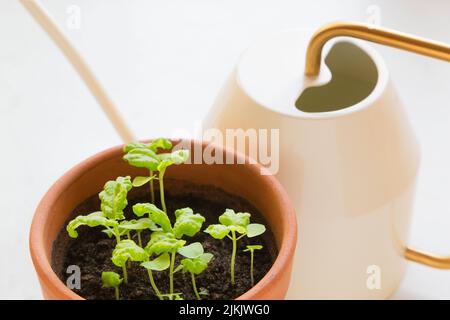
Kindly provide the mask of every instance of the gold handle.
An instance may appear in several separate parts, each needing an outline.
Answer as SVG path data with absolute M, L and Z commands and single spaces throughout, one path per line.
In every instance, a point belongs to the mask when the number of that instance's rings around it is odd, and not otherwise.
M 409 260 L 429 266 L 436 268 L 443 269 L 450 269 L 450 256 L 443 256 L 430 253 L 422 251 L 409 248 L 406 248 L 405 254 L 405 258 Z
M 345 36 L 357 38 L 381 44 L 416 53 L 450 62 L 450 46 L 445 43 L 430 40 L 392 30 L 354 22 L 339 22 L 326 25 L 318 30 L 312 37 L 308 45 L 306 56 L 305 75 L 310 76 L 317 76 L 320 70 L 321 52 L 324 45 L 327 41 L 335 37 L 341 36 Z
M 335 37 L 341 36 L 345 36 L 357 38 L 389 46 L 446 61 L 450 61 L 450 45 L 440 42 L 430 40 L 392 30 L 354 22 L 340 22 L 326 25 L 318 30 L 313 36 L 309 42 L 306 54 L 305 76 L 317 76 L 320 70 L 321 52 L 324 45 L 327 41 Z M 409 260 L 436 268 L 445 269 L 450 269 L 450 256 L 441 256 L 409 248 L 405 249 L 405 258 Z

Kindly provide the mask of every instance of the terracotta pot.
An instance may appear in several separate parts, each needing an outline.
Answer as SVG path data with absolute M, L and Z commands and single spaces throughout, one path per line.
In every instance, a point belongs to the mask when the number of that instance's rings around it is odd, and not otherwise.
M 245 164 L 216 164 L 212 165 L 202 164 L 185 164 L 178 166 L 173 166 L 166 172 L 166 177 L 184 180 L 199 184 L 209 184 L 245 198 L 263 214 L 273 232 L 279 253 L 273 265 L 267 274 L 250 290 L 242 295 L 237 299 L 283 299 L 287 291 L 291 275 L 291 269 L 296 243 L 297 229 L 295 211 L 285 191 L 277 180 L 273 176 L 260 174 L 261 166 L 256 164 L 248 164 L 248 158 Z M 57 276 L 51 267 L 52 247 L 54 241 L 75 207 L 89 197 L 99 192 L 106 181 L 125 175 L 135 176 L 143 173 L 141 169 L 132 167 L 122 160 L 122 146 L 117 146 L 97 154 L 82 162 L 63 175 L 50 189 L 45 195 L 38 206 L 33 219 L 30 232 L 30 252 L 41 285 L 43 296 L 47 299 L 84 299 L 67 287 Z M 207 145 L 192 141 L 191 155 L 193 156 Z M 235 160 L 244 156 L 233 154 Z M 224 156 L 231 151 L 224 151 Z

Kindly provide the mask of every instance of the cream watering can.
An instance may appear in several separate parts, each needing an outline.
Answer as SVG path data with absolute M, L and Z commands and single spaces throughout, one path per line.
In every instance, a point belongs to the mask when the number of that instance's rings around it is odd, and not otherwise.
M 229 78 L 204 123 L 204 128 L 216 128 L 224 133 L 228 129 L 279 129 L 279 166 L 276 175 L 287 190 L 297 210 L 299 229 L 297 249 L 288 299 L 377 299 L 389 297 L 398 287 L 404 273 L 407 259 L 437 268 L 450 268 L 450 258 L 425 253 L 407 247 L 415 184 L 420 160 L 419 147 L 400 100 L 391 81 L 384 61 L 374 50 L 355 37 L 444 60 L 450 61 L 450 46 L 389 30 L 356 23 L 334 23 L 324 27 L 313 35 L 301 30 L 294 30 L 272 35 L 258 41 L 245 52 Z

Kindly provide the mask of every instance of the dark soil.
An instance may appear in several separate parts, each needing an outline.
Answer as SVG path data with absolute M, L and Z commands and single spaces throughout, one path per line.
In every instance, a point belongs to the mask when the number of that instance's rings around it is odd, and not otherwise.
M 203 244 L 205 251 L 213 254 L 214 258 L 204 273 L 196 277 L 197 287 L 207 289 L 209 293 L 202 298 L 207 299 L 233 299 L 248 291 L 251 287 L 250 276 L 250 254 L 242 252 L 247 244 L 263 244 L 265 248 L 255 253 L 254 269 L 255 282 L 259 281 L 268 271 L 276 258 L 277 250 L 272 233 L 268 229 L 265 234 L 257 238 L 249 239 L 245 237 L 238 241 L 238 251 L 236 259 L 235 275 L 236 283 L 232 287 L 230 283 L 230 260 L 232 248 L 232 243 L 229 239 L 217 240 L 202 232 L 191 238 L 185 237 L 188 243 L 198 241 Z M 73 289 L 76 293 L 87 299 L 114 299 L 114 289 L 102 289 L 101 276 L 102 271 L 114 271 L 121 274 L 121 269 L 113 265 L 111 261 L 111 254 L 116 242 L 109 238 L 102 232 L 100 227 L 92 228 L 84 227 L 79 227 L 79 236 L 76 240 L 69 238 L 64 228 L 61 232 L 53 245 L 53 251 L 52 260 L 53 268 L 61 280 L 65 283 L 70 274 L 66 272 L 68 266 L 73 265 L 79 266 L 81 271 L 81 290 Z M 201 186 L 183 181 L 173 180 L 166 180 L 166 201 L 170 217 L 174 217 L 173 213 L 177 208 L 190 207 L 197 213 L 201 213 L 206 219 L 202 229 L 211 224 L 218 223 L 218 216 L 222 214 L 226 208 L 233 208 L 236 212 L 243 211 L 252 213 L 251 221 L 263 223 L 267 226 L 260 212 L 244 199 L 211 186 Z M 128 268 L 128 284 L 121 285 L 120 290 L 121 299 L 157 299 L 152 290 L 149 281 L 147 271 L 136 263 L 132 263 Z M 189 274 L 179 272 L 174 275 L 174 291 L 182 293 L 183 299 L 195 299 Z M 133 218 L 131 208 L 133 204 L 141 202 L 149 202 L 149 195 L 148 188 L 142 187 L 133 189 L 129 194 L 129 204 L 126 211 L 127 218 Z M 79 205 L 74 211 L 73 216 L 90 213 L 99 210 L 100 206 L 98 196 L 94 195 Z M 153 272 L 156 284 L 162 293 L 169 293 L 169 279 L 167 270 L 160 272 Z M 142 237 L 144 245 L 149 240 L 150 232 L 143 232 Z M 178 254 L 176 266 L 180 259 Z

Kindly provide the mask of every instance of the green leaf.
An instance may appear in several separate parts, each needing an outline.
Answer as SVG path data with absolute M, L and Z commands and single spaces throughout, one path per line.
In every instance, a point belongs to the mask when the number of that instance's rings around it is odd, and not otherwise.
M 160 138 L 153 140 L 148 147 L 149 147 L 149 149 L 155 152 L 159 149 L 168 150 L 172 148 L 172 144 L 171 141 L 165 138 Z
M 117 225 L 117 221 L 110 220 L 105 217 L 103 212 L 95 212 L 85 216 L 81 215 L 70 221 L 67 226 L 66 229 L 70 237 L 74 238 L 78 238 L 78 233 L 76 230 L 79 226 L 85 225 L 89 227 L 105 226 L 106 227 L 113 227 Z
M 105 288 L 114 288 L 119 287 L 123 280 L 116 272 L 102 272 L 102 287 Z
M 129 176 L 125 177 L 118 177 L 115 181 L 113 180 L 109 181 L 105 184 L 104 189 L 99 195 L 101 202 L 101 210 L 107 218 L 116 220 L 120 220 L 124 219 L 123 209 L 128 205 L 127 197 L 128 191 L 132 188 L 132 184 Z
M 158 255 L 164 253 L 171 253 L 176 252 L 182 247 L 183 247 L 186 241 L 176 239 L 173 233 L 169 233 L 158 231 L 151 233 L 151 238 L 147 245 L 145 249 L 149 255 L 156 254 Z
M 178 249 L 178 253 L 187 258 L 196 258 L 200 256 L 204 253 L 204 250 L 202 244 L 198 242 L 196 242 L 187 246 L 181 247 L 183 248 Z
M 133 187 L 140 187 L 144 185 L 156 177 L 157 176 L 150 176 L 146 177 L 142 176 L 138 176 L 134 178 L 132 183 Z
M 166 213 L 158 208 L 154 204 L 146 203 L 138 203 L 133 206 L 133 212 L 139 217 L 143 216 L 144 214 L 148 214 L 151 220 L 162 228 L 164 232 L 173 232 L 172 227 L 169 219 Z
M 179 264 L 181 265 L 179 265 L 174 269 L 173 273 L 179 272 L 180 271 L 184 269 L 183 265 Z
M 166 169 L 168 167 L 174 163 L 170 160 L 163 160 L 158 164 L 157 169 L 157 171 L 162 172 L 164 172 Z
M 162 171 L 166 170 L 167 167 L 173 164 L 178 165 L 186 162 L 189 157 L 189 151 L 187 150 L 177 150 L 171 153 L 167 153 L 159 154 L 158 157 L 160 161 L 159 166 L 158 164 L 157 170 L 161 172 Z
M 247 225 L 246 232 L 248 237 L 250 238 L 258 236 L 262 234 L 266 231 L 266 227 L 264 225 L 256 223 L 252 223 L 252 224 Z
M 185 163 L 188 160 L 189 156 L 189 151 L 187 150 L 177 150 L 171 153 L 170 154 L 170 158 L 173 163 L 173 164 L 177 165 Z
M 241 212 L 235 213 L 235 211 L 231 209 L 226 209 L 226 211 L 220 216 L 219 217 L 219 222 L 224 225 L 227 226 L 240 226 L 245 228 L 250 222 L 250 214 L 245 212 L 245 213 Z
M 153 151 L 145 147 L 140 147 L 129 150 L 127 154 L 123 156 L 123 159 L 133 166 L 137 167 L 146 168 L 150 170 L 156 170 L 159 164 L 159 160 L 157 154 Z
M 158 271 L 162 271 L 167 269 L 170 265 L 170 257 L 168 253 L 165 253 L 150 261 L 146 261 L 140 264 L 142 266 L 148 270 Z
M 159 138 L 151 141 L 150 143 L 132 142 L 125 145 L 123 150 L 126 153 L 134 149 L 141 148 L 149 149 L 150 150 L 154 152 L 158 152 L 158 149 L 168 150 L 172 148 L 172 144 L 171 141 L 165 138 Z
M 143 143 L 135 141 L 136 142 L 133 142 L 129 143 L 124 146 L 123 151 L 126 153 L 134 149 L 141 148 L 148 148 L 148 144 Z
M 246 248 L 248 249 L 244 249 L 243 252 L 245 252 L 257 250 L 260 250 L 264 247 L 261 245 L 247 245 Z
M 142 218 L 137 220 L 134 219 L 126 221 L 122 221 L 119 225 L 119 230 L 125 229 L 126 230 L 143 230 L 148 229 L 154 231 L 162 230 L 149 218 Z
M 137 245 L 134 241 L 130 240 L 123 240 L 118 243 L 113 251 L 112 257 L 112 261 L 115 265 L 119 267 L 123 267 L 126 263 L 129 260 L 133 261 L 140 262 L 147 260 L 149 256 L 145 250 Z
M 218 239 L 222 239 L 226 236 L 227 236 L 230 231 L 230 229 L 226 226 L 219 224 L 214 224 L 209 226 L 208 226 L 206 230 L 204 230 L 204 232 L 210 234 L 213 238 Z
M 247 230 L 245 227 L 239 226 L 228 226 L 228 228 L 232 231 L 238 232 L 238 233 L 242 234 L 246 234 Z
M 195 235 L 195 234 L 199 232 L 205 219 L 202 215 L 198 214 L 194 214 L 192 208 L 182 208 L 184 209 L 179 209 L 175 211 L 176 221 L 174 225 L 173 231 L 176 237 L 181 238 L 184 234 L 191 237 Z
M 197 275 L 201 274 L 208 266 L 208 264 L 214 256 L 210 253 L 204 253 L 198 257 L 194 258 L 189 258 L 181 260 L 181 264 L 183 265 L 183 270 L 194 274 Z

